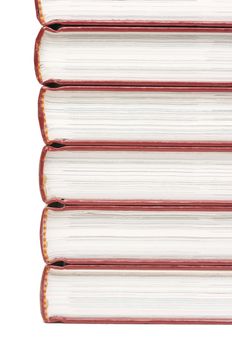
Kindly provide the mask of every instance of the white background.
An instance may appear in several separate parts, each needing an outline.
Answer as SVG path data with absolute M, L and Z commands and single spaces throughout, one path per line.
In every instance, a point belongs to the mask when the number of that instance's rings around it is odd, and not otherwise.
M 40 26 L 36 19 L 33 0 L 2 0 L 0 21 L 1 29 L 0 55 L 1 63 L 1 101 L 0 111 L 1 149 L 1 201 L 1 236 L 0 311 L 0 344 L 1 349 L 64 349 L 99 349 L 103 350 L 126 349 L 175 349 L 182 350 L 211 349 L 231 349 L 232 327 L 228 326 L 175 326 L 167 325 L 163 326 L 151 325 L 80 325 L 44 324 L 40 316 L 39 295 L 40 280 L 43 267 L 43 263 L 40 252 L 39 231 L 40 217 L 43 206 L 40 196 L 38 184 L 38 167 L 40 152 L 43 145 L 37 119 L 37 98 L 40 87 L 34 75 L 33 58 L 34 41 Z

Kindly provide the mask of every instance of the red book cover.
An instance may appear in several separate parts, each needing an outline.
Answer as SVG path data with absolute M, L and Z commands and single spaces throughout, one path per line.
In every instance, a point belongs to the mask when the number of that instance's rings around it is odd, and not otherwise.
M 38 114 L 41 133 L 45 144 L 50 145 L 56 143 L 67 146 L 84 145 L 93 146 L 97 145 L 108 146 L 112 145 L 119 146 L 142 146 L 149 147 L 147 146 L 158 147 L 171 147 L 196 146 L 200 147 L 209 146 L 232 146 L 232 137 L 230 141 L 197 141 L 193 140 L 179 141 L 172 141 L 167 139 L 162 141 L 145 141 L 135 140 L 126 141 L 112 140 L 108 141 L 100 139 L 96 141 L 90 140 L 83 141 L 74 139 L 51 139 L 49 136 L 46 117 L 45 104 L 45 96 L 48 91 L 64 91 L 76 92 L 74 91 L 87 92 L 136 92 L 140 93 L 145 92 L 173 92 L 171 93 L 180 92 L 184 93 L 188 92 L 192 93 L 196 92 L 201 93 L 204 98 L 204 93 L 232 93 L 232 88 L 206 87 L 162 87 L 122 86 L 121 87 L 115 86 L 66 86 L 55 88 L 51 88 L 43 86 L 40 91 L 38 102 Z
M 214 273 L 215 276 L 219 272 L 228 272 L 228 278 L 231 276 L 232 266 L 213 266 L 203 265 L 196 267 L 189 265 L 184 265 L 176 267 L 174 266 L 165 266 L 161 265 L 154 266 L 143 264 L 128 265 L 124 264 L 122 265 L 71 265 L 62 267 L 56 266 L 46 266 L 43 273 L 41 284 L 41 291 L 40 295 L 41 305 L 41 312 L 44 322 L 49 323 L 61 323 L 108 324 L 232 324 L 232 320 L 231 317 L 174 317 L 170 316 L 166 317 L 98 317 L 91 316 L 81 317 L 76 316 L 74 317 L 59 315 L 59 314 L 51 316 L 49 310 L 51 300 L 47 294 L 49 287 L 49 273 L 57 271 L 79 271 L 90 272 L 96 270 L 106 270 L 109 272 L 115 270 L 129 272 L 130 270 L 137 271 L 149 271 L 153 272 L 158 271 L 168 272 L 177 274 L 183 272 L 189 275 L 193 273 L 201 272 Z M 50 298 L 54 298 L 55 289 L 53 288 L 52 296 Z M 212 307 L 219 302 L 214 300 Z M 200 309 L 204 308 L 204 305 L 199 304 Z M 94 289 L 90 291 L 93 296 L 94 293 Z M 201 295 L 195 294 L 195 297 L 201 297 Z M 150 293 L 148 299 L 150 298 L 152 293 Z
M 74 27 L 68 26 L 70 27 L 61 27 L 55 30 L 49 27 L 45 27 L 41 29 L 36 40 L 35 47 L 35 53 L 34 58 L 36 75 L 39 82 L 42 84 L 49 86 L 76 85 L 99 85 L 103 86 L 107 85 L 112 86 L 152 86 L 181 87 L 185 86 L 198 87 L 232 87 L 232 81 L 193 81 L 168 81 L 156 80 L 152 81 L 148 80 L 144 81 L 136 80 L 131 81 L 129 80 L 106 80 L 102 79 L 92 80 L 76 80 L 68 79 L 68 80 L 52 77 L 48 79 L 44 79 L 42 75 L 40 61 L 40 47 L 44 34 L 49 32 L 54 34 L 74 32 L 109 32 L 130 33 L 134 32 L 145 33 L 153 32 L 162 33 L 215 33 L 232 33 L 232 28 L 223 28 L 201 27 L 145 27 L 128 27 L 120 26 L 116 27 L 98 26 L 84 26 Z
M 196 152 L 227 152 L 225 153 L 232 152 L 232 147 L 227 147 L 223 144 L 211 147 L 207 146 L 175 147 L 166 146 L 159 147 L 149 146 L 145 147 L 141 145 L 137 145 L 133 146 L 129 145 L 118 146 L 114 145 L 108 146 L 91 145 L 81 146 L 64 146 L 57 148 L 50 146 L 45 146 L 42 151 L 40 160 L 39 175 L 40 190 L 43 201 L 48 204 L 54 202 L 60 202 L 71 205 L 93 203 L 104 204 L 118 204 L 123 205 L 127 204 L 132 205 L 172 205 L 204 205 L 223 205 L 227 206 L 232 204 L 232 200 L 161 200 L 157 198 L 152 198 L 152 200 L 143 200 L 139 199 L 126 201 L 126 199 L 121 200 L 84 200 L 81 198 L 70 199 L 53 197 L 55 198 L 48 198 L 46 191 L 46 177 L 44 173 L 44 163 L 48 152 L 80 151 L 120 151 L 126 151 L 131 152 L 135 151 L 144 152 L 183 152 L 187 153 Z
M 232 261 L 228 259 L 222 260 L 177 260 L 171 259 L 167 260 L 121 259 L 69 259 L 65 258 L 59 259 L 50 259 L 47 252 L 46 228 L 47 220 L 47 210 L 61 211 L 70 210 L 107 210 L 177 211 L 232 211 L 232 200 L 203 200 L 199 201 L 189 200 L 126 200 L 93 200 L 53 198 L 48 198 L 46 191 L 46 178 L 44 174 L 44 164 L 47 152 L 60 152 L 69 150 L 94 151 L 118 151 L 165 152 L 232 152 L 232 141 L 223 142 L 217 141 L 160 141 L 146 142 L 124 141 L 119 142 L 113 141 L 91 141 L 85 142 L 76 140 L 68 141 L 61 139 L 52 139 L 48 137 L 44 107 L 44 93 L 52 87 L 59 89 L 87 91 L 162 91 L 173 92 L 177 91 L 220 92 L 232 91 L 232 81 L 193 82 L 175 81 L 114 81 L 94 80 L 90 81 L 82 80 L 43 79 L 40 64 L 40 48 L 44 33 L 99 31 L 110 32 L 165 32 L 232 33 L 231 22 L 205 21 L 115 21 L 107 20 L 103 21 L 79 20 L 74 21 L 56 20 L 46 22 L 42 6 L 41 0 L 35 0 L 37 16 L 42 25 L 52 26 L 42 28 L 36 40 L 34 58 L 36 75 L 39 82 L 48 87 L 42 87 L 38 106 L 40 127 L 44 142 L 48 145 L 42 150 L 39 173 L 40 189 L 43 201 L 52 208 L 45 208 L 42 215 L 40 231 L 41 248 L 44 260 L 47 265 L 44 270 L 41 282 L 40 300 L 42 317 L 46 323 L 60 323 L 111 324 L 232 324 L 232 318 L 226 317 L 152 317 L 76 317 L 57 315 L 50 316 L 48 295 L 49 271 L 75 271 L 114 270 L 157 271 L 161 270 L 194 272 L 199 271 L 209 271 L 213 272 L 222 271 L 228 272 L 232 271 Z M 58 143 L 59 148 L 52 147 L 53 143 Z
M 71 259 L 64 256 L 59 258 L 51 259 L 48 252 L 47 228 L 48 216 L 48 211 L 88 211 L 88 210 L 113 212 L 118 211 L 159 212 L 205 212 L 225 212 L 229 213 L 232 212 L 232 206 L 220 205 L 206 205 L 194 204 L 184 205 L 179 203 L 178 205 L 151 205 L 144 203 L 137 205 L 134 203 L 117 202 L 116 204 L 110 203 L 101 203 L 97 202 L 89 203 L 83 203 L 79 205 L 65 205 L 61 202 L 57 202 L 55 207 L 46 207 L 43 211 L 41 219 L 40 232 L 40 239 L 42 255 L 45 263 L 50 264 L 62 263 L 70 265 L 87 264 L 115 264 L 117 265 L 124 264 L 128 265 L 143 264 L 155 266 L 159 265 L 166 266 L 193 265 L 191 266 L 212 265 L 232 265 L 232 259 L 203 259 L 205 260 L 197 259 L 191 259 L 185 260 L 181 259 L 140 259 L 130 258 L 124 259 L 120 258 L 87 258 Z
M 78 14 L 76 20 L 56 19 L 51 20 L 46 22 L 43 6 L 41 0 L 35 0 L 36 15 L 41 25 L 45 25 L 49 26 L 56 25 L 72 26 L 79 25 L 104 25 L 111 26 L 115 25 L 134 26 L 175 26 L 179 27 L 183 26 L 196 27 L 232 27 L 232 21 L 206 20 L 199 21 L 195 20 L 193 21 L 183 20 L 160 20 L 162 21 L 154 20 L 105 20 L 88 20 L 78 19 Z

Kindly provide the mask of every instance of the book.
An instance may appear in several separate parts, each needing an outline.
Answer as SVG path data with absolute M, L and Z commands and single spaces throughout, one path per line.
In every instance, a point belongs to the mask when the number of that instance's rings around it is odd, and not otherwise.
M 38 107 L 41 132 L 46 145 L 42 151 L 39 170 L 41 195 L 46 205 L 41 218 L 40 238 L 43 257 L 46 264 L 41 281 L 41 310 L 44 321 L 50 323 L 123 323 L 232 324 L 232 229 L 232 153 L 231 126 L 232 58 L 232 6 L 229 0 L 218 1 L 214 0 L 183 3 L 178 0 L 155 1 L 141 0 L 110 1 L 98 0 L 35 0 L 38 17 L 43 26 L 35 42 L 35 69 L 38 80 L 42 85 Z
M 40 83 L 51 86 L 68 85 L 113 85 L 192 86 L 210 86 L 219 87 L 232 86 L 232 28 L 199 28 L 135 27 L 93 27 L 62 27 L 56 31 L 50 28 L 42 28 L 37 38 L 35 48 L 35 66 L 37 77 Z
M 41 310 L 45 322 L 76 323 L 164 323 L 227 324 L 232 324 L 232 272 L 231 267 L 203 266 L 196 268 L 185 266 L 177 268 L 173 267 L 154 267 L 143 265 L 126 266 L 104 265 L 100 266 L 92 265 L 80 265 L 60 267 L 47 266 L 44 271 L 41 286 Z
M 210 204 L 232 204 L 232 149 L 228 147 L 154 147 L 130 146 L 126 147 L 114 146 L 75 146 L 57 147 L 45 146 L 41 154 L 40 169 L 40 187 L 43 200 L 48 203 L 60 200 L 67 203 L 86 201 L 135 201 L 133 202 L 145 201 L 151 204 L 158 203 L 178 203 L 182 200 L 186 205 L 190 202 Z
M 122 203 L 119 205 L 99 204 L 68 206 L 46 207 L 42 214 L 40 235 L 42 252 L 46 264 L 64 263 L 69 264 L 135 264 L 178 265 L 183 264 L 200 265 L 204 264 L 219 265 L 232 265 L 232 207 L 220 206 L 202 206 L 198 205 L 186 206 L 151 206 L 145 205 L 135 206 Z
M 70 23 L 77 24 L 102 24 L 153 25 L 191 25 L 224 26 L 232 24 L 232 5 L 230 0 L 207 0 L 190 1 L 172 0 L 106 0 L 68 0 L 64 1 L 56 0 L 36 0 L 37 17 L 42 25 L 46 23 L 52 25 L 56 23 L 70 25 Z
M 52 88 L 42 87 L 39 98 L 39 118 L 42 136 L 46 144 L 54 144 L 75 145 L 79 144 L 124 145 L 132 144 L 151 145 L 221 145 L 232 145 L 232 88 L 221 88 L 151 87 L 116 87 L 104 86 L 100 87 L 92 86 L 73 86 L 69 87 Z

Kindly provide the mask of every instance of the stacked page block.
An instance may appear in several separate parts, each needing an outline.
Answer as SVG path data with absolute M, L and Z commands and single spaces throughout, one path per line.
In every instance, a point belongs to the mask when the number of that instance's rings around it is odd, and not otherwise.
M 70 323 L 219 324 L 232 324 L 232 98 L 232 5 L 230 1 L 202 0 L 195 2 L 148 0 L 105 1 L 101 0 L 36 0 L 37 16 L 42 26 L 35 43 L 35 70 L 37 78 L 42 86 L 38 101 L 38 112 L 41 134 L 45 144 L 41 154 L 39 176 L 41 195 L 46 206 L 42 214 L 40 233 L 42 253 L 45 263 L 41 286 L 41 310 L 44 321 L 48 323 Z

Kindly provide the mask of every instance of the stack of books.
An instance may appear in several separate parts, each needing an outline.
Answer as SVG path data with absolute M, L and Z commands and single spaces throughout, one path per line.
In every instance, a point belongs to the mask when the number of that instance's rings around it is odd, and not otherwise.
M 85 323 L 183 323 L 232 324 L 232 0 L 202 0 L 196 1 L 162 0 L 36 0 L 37 14 L 42 26 L 35 45 L 35 66 L 37 78 L 42 85 L 38 106 L 40 127 L 45 144 L 40 160 L 40 185 L 42 197 L 46 205 L 42 215 L 40 235 L 43 256 L 46 263 L 41 284 L 41 309 L 44 322 Z

